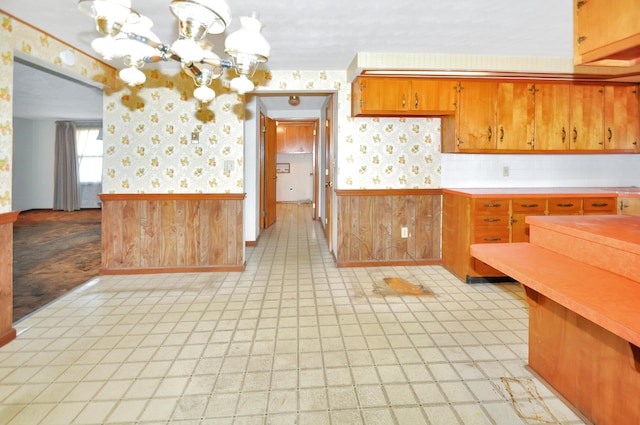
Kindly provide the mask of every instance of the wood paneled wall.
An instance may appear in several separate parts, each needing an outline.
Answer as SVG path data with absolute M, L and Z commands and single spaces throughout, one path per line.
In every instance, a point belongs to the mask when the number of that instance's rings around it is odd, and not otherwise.
M 214 271 L 244 271 L 243 210 L 244 194 L 102 194 L 102 274 Z
M 18 217 L 19 211 L 0 214 L 0 346 L 4 345 L 16 338 L 16 332 L 13 326 L 13 224 Z
M 337 190 L 338 208 L 338 231 L 337 262 L 339 267 L 383 265 L 441 264 L 441 202 L 442 195 L 440 189 L 407 189 L 405 190 Z M 401 238 L 401 227 L 408 227 L 408 238 Z

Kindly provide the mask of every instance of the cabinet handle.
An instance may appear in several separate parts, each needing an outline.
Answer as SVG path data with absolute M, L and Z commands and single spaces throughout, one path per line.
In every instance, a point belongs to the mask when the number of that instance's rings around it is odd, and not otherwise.
M 567 136 L 565 128 L 563 126 L 562 131 L 562 142 L 564 145 L 566 138 L 566 134 Z
M 501 125 L 500 130 L 500 143 L 502 143 L 504 138 L 504 129 Z
M 486 207 L 491 208 L 497 207 L 501 207 L 501 204 L 497 203 L 498 204 L 487 203 L 483 205 Z
M 490 125 L 488 128 L 488 141 L 490 142 L 492 138 L 492 130 Z
M 610 143 L 611 141 L 613 136 L 611 128 L 608 128 L 608 142 Z
M 596 207 L 604 207 L 608 206 L 608 203 L 592 203 L 591 206 Z
M 418 93 L 415 93 L 415 109 L 418 109 L 419 101 Z
M 482 221 L 487 222 L 498 222 L 502 220 L 499 218 L 486 218 Z
M 577 129 L 578 128 L 574 127 L 573 132 L 573 140 L 575 144 L 577 142 L 578 134 Z
M 577 41 L 578 46 L 580 46 L 582 42 L 583 42 L 588 38 L 585 36 L 578 36 Z
M 404 93 L 402 95 L 402 107 L 404 110 L 406 103 L 406 97 Z
M 623 209 L 628 207 L 628 205 L 626 205 L 625 206 L 624 201 L 620 201 L 620 210 L 622 211 Z
M 536 203 L 532 204 L 522 204 L 520 205 L 524 208 L 533 208 L 538 207 L 538 204 L 534 204 Z
M 484 241 L 492 242 L 499 241 L 502 239 L 499 237 L 486 237 L 485 236 Z
M 575 205 L 572 203 L 559 203 L 557 204 L 556 205 L 556 206 L 561 207 L 571 207 Z

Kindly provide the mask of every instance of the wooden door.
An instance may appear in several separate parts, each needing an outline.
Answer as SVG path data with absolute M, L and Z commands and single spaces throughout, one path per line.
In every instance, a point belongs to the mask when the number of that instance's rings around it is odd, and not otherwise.
M 570 150 L 600 150 L 604 149 L 604 133 L 603 129 L 604 121 L 604 87 L 599 85 L 577 85 L 572 86 L 571 102 L 571 120 L 572 121 Z
M 429 79 L 415 78 L 411 80 L 411 89 L 409 99 L 409 109 L 413 111 L 427 112 L 437 114 L 455 114 L 456 110 L 455 102 L 456 98 L 456 89 L 457 81 L 449 80 Z
M 326 121 L 324 146 L 325 160 L 325 191 L 324 195 L 325 201 L 324 221 L 322 224 L 330 252 L 333 252 L 332 237 L 332 219 L 333 197 L 334 192 L 333 181 L 334 160 L 333 157 L 333 144 L 332 140 L 333 132 L 333 94 L 325 110 L 325 117 Z
M 534 109 L 535 105 L 534 101 L 533 84 L 521 82 L 503 82 L 498 84 L 497 91 L 497 105 L 496 109 L 497 115 L 496 121 L 497 135 L 496 148 L 508 150 L 527 150 L 533 149 L 534 129 Z
M 497 83 L 493 82 L 473 82 L 469 81 L 461 83 L 461 87 L 458 97 L 458 133 L 457 142 L 459 151 L 470 150 L 495 150 L 496 146 L 497 133 L 495 123 L 496 115 Z
M 570 105 L 571 85 L 563 83 L 536 83 L 535 100 L 535 150 L 570 150 Z
M 266 149 L 266 135 L 267 131 L 266 118 L 264 114 L 260 111 L 260 140 L 259 147 L 260 145 L 259 160 L 259 181 L 260 179 L 259 188 L 259 229 L 262 230 L 265 226 L 266 198 L 266 157 L 265 153 Z
M 267 117 L 266 122 L 265 147 L 265 174 L 264 178 L 265 184 L 265 195 L 262 215 L 264 220 L 264 228 L 268 228 L 276 222 L 276 205 L 277 183 L 276 161 L 277 147 L 277 128 L 275 120 Z
M 638 98 L 638 87 L 634 85 L 605 86 L 605 125 L 604 129 L 605 135 L 605 149 L 610 150 L 637 150 L 639 135 L 640 130 L 639 125 L 640 114 Z

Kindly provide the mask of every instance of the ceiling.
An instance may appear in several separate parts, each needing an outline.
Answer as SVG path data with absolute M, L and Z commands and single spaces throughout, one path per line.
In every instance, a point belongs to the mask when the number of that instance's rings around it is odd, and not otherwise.
M 234 17 L 227 33 L 239 28 L 237 17 L 257 11 L 265 25 L 263 33 L 272 46 L 272 53 L 266 68 L 273 70 L 347 70 L 357 53 L 455 54 L 466 55 L 571 58 L 573 54 L 572 33 L 572 0 L 446 0 L 398 0 L 391 2 L 380 0 L 280 0 L 276 2 L 266 2 L 258 0 L 227 0 Z M 94 54 L 89 43 L 97 36 L 92 21 L 78 10 L 77 0 L 1 0 L 0 9 L 89 54 Z M 138 12 L 151 18 L 155 24 L 152 30 L 165 42 L 170 43 L 177 35 L 177 22 L 168 7 L 170 0 L 133 0 L 133 6 Z M 27 68 L 23 77 L 32 84 L 24 94 L 33 101 L 25 110 L 35 110 L 35 96 L 39 93 L 46 93 L 48 88 L 56 88 L 58 84 L 45 83 L 36 89 Z M 215 52 L 224 57 L 223 38 L 210 36 Z M 48 97 L 59 101 L 64 98 L 78 100 L 68 87 L 63 93 Z M 276 99 L 286 109 L 289 105 L 280 97 Z M 22 95 L 19 91 L 13 100 L 17 102 Z

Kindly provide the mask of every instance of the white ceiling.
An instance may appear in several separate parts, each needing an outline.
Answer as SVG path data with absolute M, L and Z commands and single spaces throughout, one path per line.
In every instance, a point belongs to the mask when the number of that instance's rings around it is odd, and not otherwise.
M 265 26 L 263 33 L 272 46 L 272 53 L 266 68 L 273 70 L 346 70 L 357 53 L 435 53 L 469 55 L 510 56 L 563 58 L 572 58 L 572 0 L 397 0 L 392 2 L 380 0 L 280 0 L 276 2 L 266 2 L 259 0 L 227 0 L 234 17 L 227 33 L 238 28 L 238 17 L 257 11 Z M 87 53 L 93 54 L 89 44 L 97 35 L 90 19 L 77 9 L 77 0 L 1 0 L 0 9 L 38 28 Z M 177 37 L 177 22 L 169 10 L 170 0 L 133 0 L 133 8 L 154 20 L 153 31 L 166 43 Z M 210 36 L 216 52 L 223 57 L 223 38 Z M 53 97 L 70 96 L 67 92 Z M 28 89 L 33 97 L 36 90 Z

